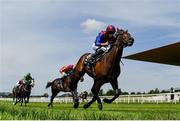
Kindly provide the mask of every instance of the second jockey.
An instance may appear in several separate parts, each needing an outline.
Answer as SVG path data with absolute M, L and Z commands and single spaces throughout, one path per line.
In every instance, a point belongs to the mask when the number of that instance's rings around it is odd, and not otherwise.
M 19 80 L 16 84 L 15 86 L 19 89 L 19 94 L 24 88 L 24 84 L 25 84 L 23 80 Z
M 94 42 L 92 47 L 95 52 L 96 53 L 91 54 L 89 58 L 87 59 L 86 63 L 88 68 L 90 68 L 93 63 L 94 65 L 94 62 L 96 59 L 98 55 L 102 55 L 103 53 L 108 51 L 110 48 L 110 46 L 113 42 L 114 44 L 115 39 L 114 34 L 116 31 L 115 27 L 112 25 L 108 25 L 106 29 L 106 31 L 101 31 L 96 38 L 95 42 Z
M 62 77 L 62 81 L 60 83 L 61 88 L 63 88 L 63 83 L 62 85 L 63 81 L 63 78 L 67 77 L 70 82 L 71 80 L 69 76 L 70 75 L 73 73 L 73 65 L 69 64 L 70 65 L 64 66 L 62 68 L 61 67 L 59 71 L 62 76 L 61 79 Z

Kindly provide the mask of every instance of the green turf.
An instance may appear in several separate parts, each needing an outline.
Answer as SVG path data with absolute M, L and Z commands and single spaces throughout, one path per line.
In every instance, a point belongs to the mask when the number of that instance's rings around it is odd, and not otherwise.
M 43 119 L 52 120 L 71 120 L 75 119 L 77 120 L 81 119 L 88 120 L 102 120 L 100 119 L 107 120 L 138 120 L 180 120 L 180 104 L 127 104 L 103 104 L 103 110 L 99 110 L 96 103 L 94 103 L 91 107 L 87 109 L 83 109 L 83 104 L 80 104 L 79 108 L 78 109 L 74 109 L 72 108 L 73 104 L 64 104 L 54 103 L 54 107 L 52 108 L 48 108 L 47 105 L 49 103 L 29 103 L 26 107 L 24 106 L 21 107 L 19 104 L 15 106 L 10 102 L 0 101 L 0 120 L 17 120 L 45 120 Z

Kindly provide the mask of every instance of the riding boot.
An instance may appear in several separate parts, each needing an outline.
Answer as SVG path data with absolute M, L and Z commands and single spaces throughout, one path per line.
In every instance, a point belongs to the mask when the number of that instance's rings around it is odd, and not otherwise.
M 93 53 L 86 61 L 87 68 L 90 69 L 92 65 L 94 60 L 95 60 L 94 56 L 93 55 L 92 57 Z M 95 56 L 95 53 L 94 54 Z
M 64 89 L 63 88 L 63 85 L 61 80 L 60 82 L 60 88 Z
M 61 81 L 59 81 L 59 84 L 62 89 L 64 88 L 63 85 L 63 81 L 66 77 L 67 76 L 63 76 L 62 78 L 61 76 Z
M 99 50 L 94 53 L 92 54 L 91 55 L 87 60 L 87 67 L 90 68 L 91 68 L 91 67 L 95 62 L 97 57 L 101 55 L 104 51 L 103 50 Z
M 69 71 L 65 72 L 65 73 L 61 78 L 60 84 L 59 82 L 61 88 L 64 88 L 64 80 L 66 77 L 68 81 L 71 81 L 70 77 L 70 73 L 72 73 L 72 71 Z
M 97 51 L 91 55 L 91 58 L 92 64 L 96 61 L 97 57 L 102 55 L 104 52 L 103 50 L 99 50 Z

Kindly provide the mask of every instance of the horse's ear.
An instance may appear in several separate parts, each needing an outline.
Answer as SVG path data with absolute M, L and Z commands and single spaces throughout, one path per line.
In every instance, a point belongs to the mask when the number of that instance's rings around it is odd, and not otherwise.
M 128 33 L 128 30 L 126 30 L 126 33 Z
M 118 29 L 117 27 L 117 31 L 120 31 L 119 27 Z

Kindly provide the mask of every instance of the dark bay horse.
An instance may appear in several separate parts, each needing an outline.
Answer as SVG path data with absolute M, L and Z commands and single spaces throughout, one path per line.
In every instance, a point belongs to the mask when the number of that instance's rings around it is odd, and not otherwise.
M 32 88 L 34 87 L 35 81 L 33 80 L 31 80 L 30 83 L 25 86 L 24 87 L 24 88 L 20 89 L 18 88 L 20 87 L 14 86 L 12 91 L 13 97 L 13 102 L 15 106 L 18 102 L 20 102 L 22 107 L 23 102 L 24 100 L 25 104 L 26 105 L 29 101 L 29 100 Z
M 51 89 L 52 95 L 50 100 L 50 104 L 49 102 L 48 107 L 50 106 L 53 107 L 53 101 L 54 99 L 60 91 L 65 92 L 71 92 L 74 104 L 74 108 L 77 108 L 79 106 L 79 102 L 77 90 L 74 86 L 73 82 L 74 76 L 73 78 L 74 74 L 73 73 L 69 75 L 68 76 L 54 79 L 53 81 L 47 82 L 46 89 L 50 87 L 51 85 Z M 82 76 L 80 79 L 82 83 L 83 79 L 84 80 Z M 62 83 L 62 87 L 61 85 Z
M 114 43 L 112 43 L 111 48 L 107 53 L 103 55 L 99 61 L 90 69 L 86 67 L 85 62 L 85 60 L 90 53 L 87 53 L 81 56 L 79 60 L 76 65 L 75 70 L 75 86 L 77 86 L 77 84 L 80 78 L 81 77 L 86 73 L 94 79 L 94 83 L 92 88 L 91 90 L 93 94 L 93 98 L 87 103 L 84 106 L 85 109 L 89 107 L 91 104 L 97 100 L 99 109 L 102 109 L 102 105 L 101 100 L 98 95 L 99 92 L 102 85 L 106 83 L 110 83 L 115 92 L 114 98 L 110 99 L 105 98 L 102 100 L 106 103 L 110 103 L 114 101 L 120 94 L 120 90 L 118 87 L 118 81 L 117 79 L 120 74 L 120 63 L 123 51 L 123 48 L 128 46 L 132 46 L 134 42 L 134 38 L 126 31 L 122 29 L 118 29 L 117 27 L 116 38 L 116 39 Z

